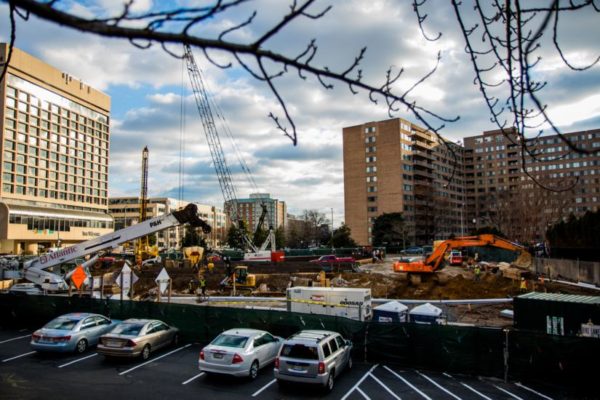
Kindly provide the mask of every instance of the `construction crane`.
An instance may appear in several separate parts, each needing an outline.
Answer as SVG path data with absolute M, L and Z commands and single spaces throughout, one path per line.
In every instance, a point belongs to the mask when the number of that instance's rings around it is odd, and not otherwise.
M 201 72 L 196 63 L 190 45 L 184 45 L 184 57 L 196 103 L 201 119 L 209 147 L 212 160 L 215 167 L 220 187 L 224 197 L 225 203 L 225 211 L 234 226 L 238 227 L 241 226 L 237 208 L 237 196 L 233 183 L 230 170 L 227 164 L 215 122 L 210 100 L 208 96 L 208 91 L 204 83 Z M 274 250 L 275 242 L 272 231 L 259 250 L 245 232 L 241 233 L 247 250 L 251 250 L 245 253 L 254 255 L 247 258 L 245 254 L 245 259 L 260 259 L 266 261 L 266 257 L 270 262 L 271 256 L 271 251 L 265 251 L 266 247 L 270 241 L 272 250 Z
M 422 274 L 433 273 L 441 267 L 446 252 L 456 248 L 473 247 L 481 247 L 490 246 L 518 252 L 526 257 L 530 255 L 524 247 L 508 240 L 491 234 L 484 234 L 476 236 L 469 236 L 459 237 L 441 242 L 427 258 L 423 261 L 396 261 L 393 267 L 395 272 L 400 272 Z
M 140 195 L 139 224 L 147 219 L 147 205 L 148 201 L 147 197 L 148 183 L 148 169 L 149 151 L 147 146 L 145 146 L 142 152 L 142 162 L 141 185 Z M 139 265 L 143 261 L 144 255 L 148 253 L 149 245 L 148 236 L 143 236 L 138 239 L 136 254 L 136 258 Z

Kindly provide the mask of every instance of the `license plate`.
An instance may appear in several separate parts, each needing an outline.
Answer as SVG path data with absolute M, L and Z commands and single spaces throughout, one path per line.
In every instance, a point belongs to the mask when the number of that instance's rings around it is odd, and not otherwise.
M 221 359 L 223 358 L 223 354 L 217 353 L 213 353 L 213 358 L 217 359 Z
M 295 371 L 302 371 L 304 368 L 302 366 L 298 365 L 293 365 L 291 369 Z
M 107 341 L 106 344 L 106 346 L 111 347 L 120 347 L 120 342 L 116 341 Z

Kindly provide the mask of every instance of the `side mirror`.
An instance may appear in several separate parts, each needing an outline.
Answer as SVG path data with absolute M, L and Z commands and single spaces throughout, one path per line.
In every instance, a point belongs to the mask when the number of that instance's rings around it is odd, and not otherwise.
M 352 342 L 350 340 L 346 340 L 345 342 L 346 346 L 352 346 Z

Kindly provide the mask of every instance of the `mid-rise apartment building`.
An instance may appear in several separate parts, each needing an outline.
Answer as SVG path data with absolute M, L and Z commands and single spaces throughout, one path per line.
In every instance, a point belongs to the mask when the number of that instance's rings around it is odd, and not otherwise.
M 263 223 L 263 228 L 267 229 L 272 226 L 274 229 L 286 227 L 287 212 L 286 203 L 277 199 L 271 198 L 270 194 L 266 193 L 256 193 L 250 194 L 249 198 L 243 198 L 235 200 L 235 205 L 239 219 L 244 221 L 251 232 L 255 231 L 263 211 L 265 205 L 267 213 Z M 226 210 L 229 203 L 225 203 Z
M 371 244 L 371 230 L 375 218 L 383 213 L 402 212 L 405 222 L 406 233 L 402 245 L 431 242 L 457 232 L 455 227 L 460 227 L 463 219 L 464 191 L 463 148 L 435 135 L 423 128 L 404 119 L 397 118 L 378 122 L 371 122 L 343 129 L 344 184 L 345 206 L 345 223 L 350 227 L 354 240 L 361 245 Z
M 109 199 L 109 211 L 114 219 L 115 230 L 121 229 L 138 223 L 140 216 L 140 197 L 114 197 Z M 212 227 L 211 233 L 207 235 L 203 234 L 208 244 L 213 248 L 219 247 L 226 242 L 226 217 L 224 211 L 213 206 L 208 205 L 196 204 L 198 208 L 198 215 Z M 147 199 L 146 214 L 148 219 L 167 214 L 187 206 L 190 202 L 161 197 Z M 162 230 L 156 234 L 157 240 L 157 245 L 159 249 L 180 249 L 182 244 L 185 233 L 185 225 Z
M 72 244 L 111 232 L 113 228 L 113 220 L 108 214 L 108 184 L 110 97 L 65 73 L 14 47 L 4 79 L 0 83 L 0 131 L 2 135 L 0 202 L 0 252 L 19 254 L 23 252 L 35 254 L 46 248 Z M 0 67 L 6 67 L 9 48 L 7 44 L 0 43 Z
M 435 240 L 468 233 L 483 227 L 495 227 L 512 239 L 524 242 L 543 240 L 546 228 L 571 214 L 580 215 L 589 210 L 597 210 L 600 204 L 600 154 L 596 151 L 600 149 L 600 130 L 566 133 L 565 137 L 588 154 L 573 151 L 556 135 L 541 137 L 528 144 L 529 153 L 522 158 L 518 139 L 500 131 L 486 131 L 481 135 L 464 138 L 464 147 L 441 138 L 410 122 L 398 118 L 389 120 L 368 123 L 343 129 L 344 157 L 345 211 L 346 224 L 351 228 L 353 238 L 360 244 L 370 244 L 372 223 L 376 217 L 384 213 L 401 212 L 404 216 L 408 239 L 405 244 L 429 244 Z
M 564 133 L 565 138 L 589 154 L 572 151 L 558 135 L 544 136 L 528 143 L 529 153 L 522 154 L 518 139 L 511 134 L 505 135 L 499 130 L 487 131 L 481 135 L 465 138 L 465 160 L 467 199 L 467 220 L 472 228 L 487 226 L 496 227 L 513 239 L 525 242 L 543 240 L 546 229 L 557 221 L 570 215 L 581 215 L 587 211 L 597 210 L 600 204 L 600 152 L 600 128 L 591 131 Z

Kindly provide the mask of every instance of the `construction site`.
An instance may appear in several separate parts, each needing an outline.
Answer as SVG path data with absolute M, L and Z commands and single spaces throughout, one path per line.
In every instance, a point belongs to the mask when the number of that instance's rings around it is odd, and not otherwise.
M 330 272 L 324 272 L 320 266 L 308 261 L 290 261 L 271 263 L 232 262 L 229 271 L 244 270 L 243 281 L 239 280 L 236 289 L 226 282 L 228 268 L 222 260 L 211 262 L 211 268 L 192 266 L 188 261 L 176 262 L 170 260 L 146 266 L 141 269 L 134 268 L 134 272 L 139 278 L 133 286 L 133 300 L 156 301 L 159 289 L 155 279 L 164 267 L 171 279 L 170 296 L 166 293 L 162 295 L 162 301 L 183 302 L 205 306 L 262 307 L 285 308 L 284 299 L 288 288 L 297 286 L 308 287 L 329 286 L 343 288 L 369 288 L 374 300 L 396 299 L 414 304 L 434 302 L 441 307 L 448 322 L 480 326 L 512 326 L 512 319 L 501 315 L 502 310 L 512 310 L 512 298 L 529 291 L 582 295 L 598 295 L 598 290 L 553 279 L 549 276 L 541 276 L 531 271 L 531 258 L 525 266 L 503 262 L 497 263 L 491 261 L 478 263 L 482 271 L 477 279 L 474 265 L 444 266 L 433 274 L 423 275 L 417 280 L 407 274 L 394 271 L 395 257 L 391 255 L 382 260 L 374 263 L 369 259 L 358 260 L 354 268 L 344 265 L 334 266 Z M 118 261 L 109 266 L 98 264 L 91 270 L 97 279 L 102 278 L 105 296 L 118 299 L 121 291 L 117 280 L 124 263 Z M 199 281 L 202 277 L 206 283 L 206 297 L 200 296 Z M 218 301 L 219 297 L 236 295 L 240 300 Z M 449 300 L 464 300 L 464 302 L 445 302 Z M 272 297 L 273 301 L 265 301 L 264 297 Z M 252 297 L 260 298 L 254 303 Z M 487 303 L 486 298 L 495 300 Z M 527 289 L 522 289 L 522 281 Z

